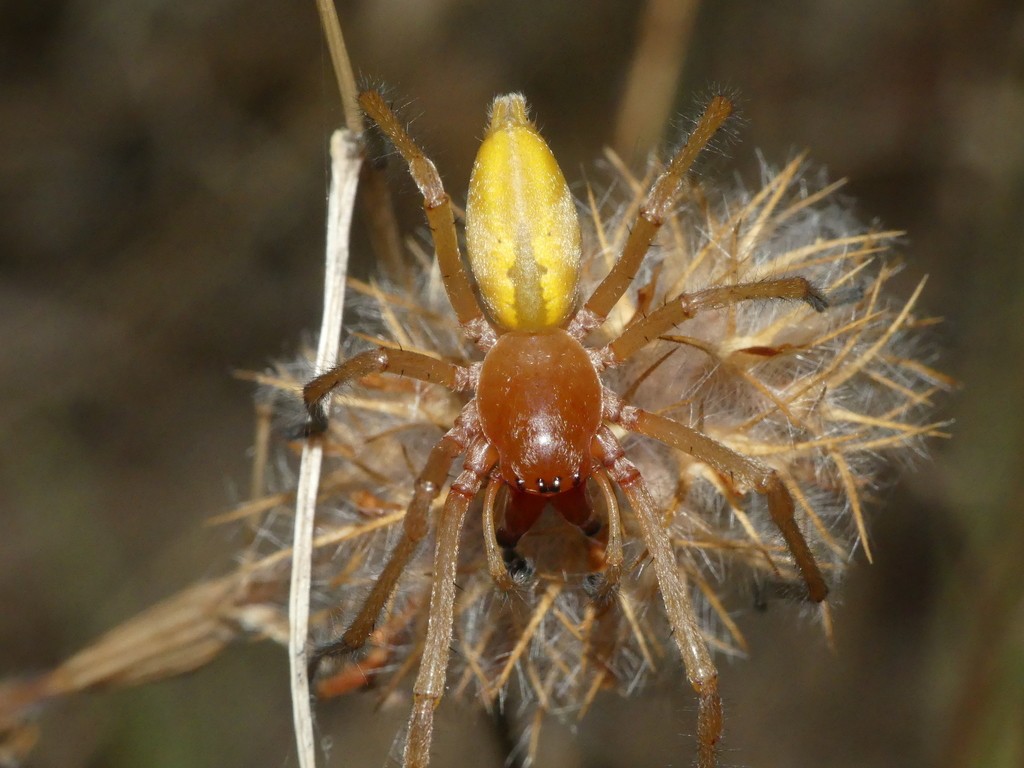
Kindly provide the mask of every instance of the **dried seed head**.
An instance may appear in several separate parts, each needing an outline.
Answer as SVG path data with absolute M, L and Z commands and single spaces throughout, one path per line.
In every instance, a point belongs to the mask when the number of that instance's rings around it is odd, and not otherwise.
M 863 508 L 888 461 L 916 452 L 923 437 L 939 434 L 940 426 L 928 421 L 933 396 L 950 382 L 919 357 L 922 321 L 913 312 L 921 287 L 907 300 L 893 303 L 886 286 L 895 271 L 886 254 L 898 233 L 863 229 L 833 196 L 836 187 L 811 176 L 802 158 L 775 172 L 764 168 L 764 186 L 754 191 L 691 187 L 669 215 L 641 274 L 602 330 L 610 338 L 664 298 L 712 286 L 802 275 L 825 292 L 830 307 L 821 313 L 802 302 L 748 302 L 701 314 L 609 374 L 605 382 L 638 406 L 664 413 L 776 469 L 795 501 L 798 522 L 829 582 L 835 584 L 858 545 L 869 551 Z M 524 705 L 564 715 L 580 714 L 603 687 L 635 692 L 652 671 L 673 658 L 655 581 L 630 515 L 625 515 L 625 567 L 619 590 L 602 598 L 592 575 L 603 567 L 603 547 L 554 515 L 544 517 L 517 546 L 525 569 L 512 596 L 496 591 L 487 567 L 479 516 L 471 514 L 463 538 L 448 693 L 492 703 L 511 694 Z M 404 510 L 430 447 L 451 425 L 463 403 L 459 394 L 396 377 L 371 376 L 334 397 L 335 413 L 328 434 L 316 566 L 320 631 L 325 638 L 351 622 L 399 534 Z M 726 654 L 746 650 L 729 608 L 780 594 L 800 600 L 804 591 L 798 571 L 760 496 L 690 456 L 633 436 L 625 443 L 658 500 L 711 643 Z M 468 363 L 478 354 L 461 338 L 436 274 L 427 272 L 416 298 L 353 281 L 362 322 L 350 336 L 349 348 L 369 339 Z M 399 583 L 357 676 L 345 662 L 323 684 L 322 693 L 344 692 L 373 677 L 386 693 L 409 686 L 425 630 L 432 560 L 427 546 Z M 584 236 L 584 293 L 603 276 L 620 252 L 648 182 L 625 173 L 616 157 L 608 156 L 615 180 L 601 196 L 590 190 L 580 207 Z M 288 393 L 303 380 L 282 370 L 278 387 Z M 264 539 L 273 550 L 284 537 L 269 522 Z

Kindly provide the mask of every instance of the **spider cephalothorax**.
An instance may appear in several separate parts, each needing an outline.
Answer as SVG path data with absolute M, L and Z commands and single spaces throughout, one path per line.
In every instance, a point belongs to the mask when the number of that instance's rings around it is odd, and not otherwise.
M 620 577 L 623 561 L 623 527 L 613 485 L 625 496 L 655 572 L 671 631 L 699 700 L 699 764 L 712 766 L 721 730 L 721 710 L 715 670 L 660 512 L 636 466 L 626 456 L 610 425 L 659 440 L 765 497 L 768 509 L 814 601 L 823 602 L 829 590 L 796 520 L 792 496 L 775 470 L 677 421 L 637 408 L 601 384 L 600 373 L 623 363 L 678 324 L 702 312 L 752 301 L 800 299 L 821 313 L 828 306 L 824 296 L 801 276 L 721 285 L 679 295 L 633 322 L 606 346 L 584 347 L 587 334 L 601 325 L 632 282 L 695 157 L 732 113 L 731 102 L 722 96 L 712 99 L 690 137 L 649 191 L 616 264 L 581 307 L 576 299 L 580 277 L 580 232 L 572 197 L 554 158 L 528 116 L 524 99 L 516 94 L 496 98 L 471 179 L 466 215 L 466 233 L 471 271 L 484 306 L 480 308 L 461 259 L 451 206 L 437 173 L 376 92 L 361 95 L 361 105 L 402 154 L 422 192 L 445 287 L 464 333 L 484 351 L 483 362 L 464 366 L 405 350 L 383 346 L 358 355 L 311 381 L 303 393 L 315 426 L 323 427 L 322 403 L 336 387 L 371 373 L 388 371 L 471 394 L 455 424 L 434 446 L 420 475 L 404 519 L 402 536 L 353 623 L 339 640 L 323 648 L 318 656 L 361 647 L 430 526 L 429 512 L 458 456 L 463 462 L 434 526 L 436 542 L 428 621 L 404 758 L 405 766 L 428 765 L 434 711 L 443 694 L 453 625 L 460 530 L 472 502 L 484 492 L 484 542 L 489 572 L 499 590 L 513 589 L 517 544 L 549 504 L 591 538 L 607 526 L 604 565 L 595 594 L 609 594 Z M 602 515 L 593 511 L 585 489 L 590 480 L 604 499 Z

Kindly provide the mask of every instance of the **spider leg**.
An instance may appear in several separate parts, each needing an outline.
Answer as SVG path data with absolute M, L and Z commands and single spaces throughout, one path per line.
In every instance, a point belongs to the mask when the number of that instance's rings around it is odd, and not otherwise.
M 467 453 L 461 473 L 451 486 L 438 522 L 428 625 L 419 671 L 414 687 L 414 697 L 403 763 L 405 768 L 424 768 L 428 766 L 433 724 L 433 714 L 443 695 L 452 636 L 460 533 L 468 510 L 497 459 L 496 451 L 483 437 L 477 439 Z
M 675 297 L 644 318 L 632 324 L 616 339 L 607 345 L 603 353 L 605 365 L 612 366 L 620 364 L 649 343 L 673 327 L 707 310 L 723 308 L 740 302 L 775 299 L 804 301 L 820 313 L 828 307 L 827 299 L 808 281 L 801 277 L 790 277 L 750 283 L 714 287 Z
M 608 524 L 608 540 L 605 550 L 605 569 L 603 574 L 597 574 L 598 580 L 594 582 L 592 597 L 598 603 L 605 603 L 617 586 L 621 578 L 622 565 L 624 561 L 621 517 L 617 499 L 607 471 L 603 466 L 597 468 L 592 475 L 605 501 Z
M 467 449 L 480 434 L 474 405 L 466 405 L 453 427 L 433 446 L 425 465 L 415 483 L 415 489 L 404 518 L 402 535 L 354 620 L 341 637 L 316 648 L 311 655 L 309 665 L 311 680 L 323 658 L 356 650 L 362 647 L 373 630 L 380 612 L 392 593 L 398 581 L 428 530 L 430 507 L 444 485 L 453 461 Z
M 806 584 L 811 600 L 820 603 L 827 597 L 829 590 L 806 540 L 795 519 L 793 498 L 775 470 L 759 461 L 741 454 L 700 432 L 673 420 L 624 404 L 611 419 L 626 429 L 650 437 L 684 452 L 709 465 L 723 474 L 750 484 L 756 492 L 766 497 L 770 515 L 783 537 Z
M 303 388 L 303 398 L 310 420 L 306 430 L 312 435 L 327 429 L 327 417 L 323 404 L 332 391 L 342 385 L 372 373 L 391 371 L 398 375 L 432 383 L 440 384 L 454 391 L 464 391 L 472 387 L 472 376 L 469 370 L 453 363 L 442 361 L 420 353 L 382 346 L 360 353 L 313 379 Z
M 483 346 L 494 344 L 494 332 L 485 319 L 475 297 L 470 281 L 462 262 L 451 203 L 435 166 L 409 135 L 379 92 L 371 90 L 360 93 L 359 102 L 365 112 L 377 125 L 402 156 L 424 199 L 424 208 L 434 243 L 442 279 L 450 302 L 469 338 L 480 341 Z
M 482 511 L 484 542 L 489 571 L 492 579 L 500 590 L 507 592 L 514 588 L 514 582 L 510 574 L 497 539 L 495 522 L 496 502 L 497 494 L 501 487 L 501 481 L 493 477 L 488 484 Z
M 517 552 L 518 542 L 534 525 L 546 507 L 557 499 L 558 495 L 554 497 L 527 493 L 504 483 L 506 490 L 501 525 L 495 529 L 495 541 L 502 551 L 502 558 L 509 574 L 515 583 L 522 584 L 531 580 L 535 571 L 533 564 Z
M 636 220 L 620 257 L 610 272 L 596 289 L 571 324 L 569 332 L 578 337 L 600 325 L 633 281 L 641 263 L 675 199 L 683 180 L 699 154 L 734 111 L 732 102 L 724 96 L 715 96 L 708 104 L 688 139 L 671 160 L 665 170 L 654 183 L 638 212 Z
M 669 535 L 662 525 L 657 507 L 637 468 L 625 456 L 617 440 L 607 426 L 602 426 L 594 441 L 593 450 L 615 483 L 619 485 L 631 506 L 640 528 L 641 535 L 652 559 L 674 639 L 682 656 L 688 679 L 699 696 L 698 735 L 698 768 L 713 768 L 716 761 L 716 748 L 723 731 L 721 701 L 718 691 L 718 674 L 703 636 Z

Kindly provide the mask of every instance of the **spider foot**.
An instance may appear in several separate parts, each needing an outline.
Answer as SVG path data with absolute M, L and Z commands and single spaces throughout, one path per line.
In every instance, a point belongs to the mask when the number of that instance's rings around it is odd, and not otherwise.
M 325 659 L 334 659 L 346 656 L 360 650 L 365 643 L 354 644 L 343 635 L 338 638 L 314 647 L 310 654 L 307 669 L 308 680 L 313 680 Z
M 377 673 L 386 667 L 391 659 L 391 651 L 387 648 L 372 646 L 355 658 L 350 658 L 341 663 L 332 664 L 330 669 L 325 670 L 318 678 L 311 678 L 315 697 L 320 700 L 338 697 L 356 691 L 374 687 L 378 680 Z
M 509 574 L 515 583 L 521 586 L 529 583 L 533 578 L 536 571 L 535 567 L 531 561 L 523 557 L 513 547 L 508 547 L 503 550 L 503 558 Z
M 287 439 L 292 440 L 302 440 L 317 437 L 323 435 L 328 429 L 329 423 L 325 414 L 321 413 L 319 414 L 309 414 L 304 421 L 287 429 L 286 434 Z
M 606 573 L 595 572 L 585 576 L 582 582 L 582 587 L 585 593 L 598 609 L 605 609 L 612 603 L 618 589 L 618 583 L 609 579 Z
M 830 302 L 827 296 L 809 283 L 807 289 L 807 294 L 804 298 L 807 303 L 817 312 L 824 312 L 830 306 Z

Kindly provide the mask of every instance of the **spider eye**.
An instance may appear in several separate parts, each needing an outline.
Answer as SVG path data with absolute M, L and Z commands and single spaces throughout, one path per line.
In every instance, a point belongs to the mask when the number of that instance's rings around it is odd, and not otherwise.
M 561 492 L 562 488 L 562 481 L 560 476 L 557 476 L 549 482 L 542 478 L 537 478 L 537 487 L 540 494 L 556 494 Z M 522 481 L 517 481 L 517 486 L 520 482 Z M 522 489 L 523 485 L 518 486 Z
M 516 485 L 519 491 L 526 491 L 526 483 L 524 479 L 520 477 L 521 478 L 516 478 Z
M 572 477 L 574 487 L 578 486 L 581 482 L 581 475 L 580 471 L 575 471 Z

